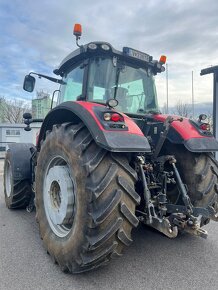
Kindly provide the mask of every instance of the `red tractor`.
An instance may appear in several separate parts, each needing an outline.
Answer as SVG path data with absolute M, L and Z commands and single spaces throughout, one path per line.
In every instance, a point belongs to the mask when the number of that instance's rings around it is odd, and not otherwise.
M 155 75 L 164 71 L 165 57 L 161 57 L 160 61 L 156 61 L 149 55 L 125 46 L 122 51 L 115 50 L 108 42 L 92 42 L 85 45 L 79 45 L 80 27 L 78 24 L 75 31 L 79 48 L 66 57 L 54 72 L 60 78 L 55 78 L 32 72 L 24 78 L 24 90 L 33 92 L 35 81 L 34 74 L 60 84 L 58 105 L 49 112 L 43 121 L 36 147 L 32 144 L 10 144 L 5 158 L 4 177 L 4 188 L 6 204 L 10 209 L 26 207 L 30 210 L 35 203 L 36 211 L 36 219 L 39 224 L 40 235 L 47 250 L 54 262 L 58 263 L 64 272 L 77 273 L 90 270 L 106 264 L 113 258 L 121 255 L 125 247 L 132 243 L 131 230 L 141 222 L 154 228 L 170 238 L 175 238 L 179 232 L 185 232 L 206 238 L 207 232 L 201 228 L 211 220 L 218 221 L 218 166 L 212 152 L 218 151 L 218 143 L 210 131 L 209 125 L 205 121 L 205 115 L 200 115 L 197 121 L 177 116 L 163 115 L 159 112 L 154 80 Z M 25 113 L 24 118 L 27 125 L 26 129 L 30 131 L 30 123 L 34 121 L 29 113 Z

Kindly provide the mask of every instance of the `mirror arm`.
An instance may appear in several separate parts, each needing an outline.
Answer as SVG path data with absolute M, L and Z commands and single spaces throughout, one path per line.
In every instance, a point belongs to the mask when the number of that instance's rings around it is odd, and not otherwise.
M 61 80 L 63 79 L 58 79 L 45 75 L 33 72 L 30 72 L 29 75 L 33 74 L 39 76 L 37 77 L 42 77 L 47 79 L 53 82 L 61 84 L 63 84 L 65 83 Z

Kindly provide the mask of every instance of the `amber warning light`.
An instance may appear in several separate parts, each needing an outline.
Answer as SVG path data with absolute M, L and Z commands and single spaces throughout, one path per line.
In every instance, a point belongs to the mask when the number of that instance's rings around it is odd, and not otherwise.
M 161 55 L 159 62 L 162 64 L 165 64 L 166 62 L 167 57 L 165 55 Z
M 73 34 L 77 37 L 79 38 L 82 34 L 82 28 L 81 24 L 75 24 L 74 27 Z

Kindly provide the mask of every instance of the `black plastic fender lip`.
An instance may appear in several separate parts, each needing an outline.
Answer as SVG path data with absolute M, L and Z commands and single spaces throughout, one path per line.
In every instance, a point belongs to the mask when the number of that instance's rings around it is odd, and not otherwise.
M 131 133 L 128 132 L 128 126 L 124 123 L 126 121 L 120 122 L 121 125 L 125 125 L 125 127 L 121 129 L 122 128 L 110 128 L 107 121 L 106 123 L 101 116 L 106 112 L 121 114 L 115 111 L 110 111 L 105 107 L 94 107 L 93 109 L 99 121 L 105 130 L 100 131 L 95 129 L 95 126 L 92 126 L 92 129 L 96 131 L 94 135 L 93 133 L 93 137 L 96 143 L 108 150 L 114 152 L 151 152 L 151 148 L 147 138 L 142 134 L 137 134 L 137 132 Z M 114 123 L 115 127 L 119 123 L 116 123 Z
M 32 168 L 31 164 L 32 160 L 32 155 L 31 148 L 33 149 L 32 150 L 36 151 L 36 149 L 34 145 L 30 143 L 11 143 L 13 144 L 8 144 L 8 147 L 7 152 L 8 150 L 11 156 L 11 164 L 13 175 L 14 180 L 23 180 L 27 179 L 31 180 L 32 176 Z
M 207 137 L 203 138 L 192 138 L 184 141 L 184 145 L 189 151 L 194 152 L 211 152 L 218 151 L 218 141 L 213 137 Z
M 118 132 L 114 131 L 110 132 L 104 132 L 106 131 L 102 132 L 101 136 L 95 135 L 95 142 L 100 144 L 99 145 L 110 151 L 117 152 L 151 152 L 151 148 L 149 143 L 146 137 L 144 136 L 137 135 L 133 134 L 126 134 L 122 132 Z

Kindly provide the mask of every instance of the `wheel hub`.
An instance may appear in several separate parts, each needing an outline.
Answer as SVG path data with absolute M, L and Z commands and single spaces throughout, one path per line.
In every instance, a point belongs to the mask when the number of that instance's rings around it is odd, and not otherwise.
M 49 224 L 54 232 L 59 236 L 66 235 L 69 231 L 73 221 L 74 211 L 75 196 L 74 195 L 74 184 L 69 171 L 68 165 L 55 165 L 49 169 L 45 178 L 44 197 L 44 201 L 45 209 Z
M 55 180 L 51 183 L 50 192 L 49 190 L 52 205 L 53 207 L 59 209 L 61 204 L 61 191 L 59 183 Z

